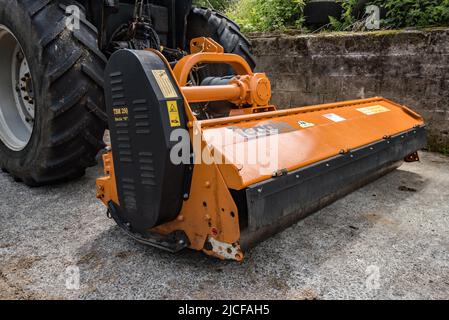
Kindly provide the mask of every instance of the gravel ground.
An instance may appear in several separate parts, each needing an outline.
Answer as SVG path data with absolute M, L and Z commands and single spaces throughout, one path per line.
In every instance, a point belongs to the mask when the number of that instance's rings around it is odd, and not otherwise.
M 422 153 L 422 163 L 406 164 L 399 170 L 356 192 L 263 243 L 248 253 L 244 263 L 224 262 L 206 257 L 201 253 L 188 250 L 175 255 L 140 245 L 129 239 L 106 217 L 104 208 L 95 198 L 95 180 L 100 168 L 92 168 L 84 178 L 69 184 L 45 188 L 31 189 L 13 181 L 7 174 L 0 174 L 0 298 L 9 299 L 218 299 L 449 299 L 449 158 L 438 154 Z M 80 270 L 80 287 L 76 289 L 76 279 L 70 272 Z

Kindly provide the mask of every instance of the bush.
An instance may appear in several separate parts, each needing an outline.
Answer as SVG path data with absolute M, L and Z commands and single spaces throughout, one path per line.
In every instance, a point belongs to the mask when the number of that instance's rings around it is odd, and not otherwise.
M 329 17 L 330 21 L 330 25 L 329 26 L 332 31 L 344 31 L 352 27 L 355 23 L 354 10 L 359 1 L 357 0 L 337 0 L 337 2 L 338 2 L 342 5 L 343 11 L 342 15 L 340 19 L 337 19 L 333 17 Z
M 385 8 L 387 12 L 386 19 L 382 22 L 382 26 L 394 28 L 413 27 L 419 27 L 440 26 L 449 25 L 449 0 L 373 0 L 372 3 L 381 7 Z
M 381 21 L 381 27 L 390 29 L 393 28 L 416 27 L 425 27 L 449 25 L 449 0 L 371 0 L 366 5 L 376 5 L 382 8 L 386 13 L 386 18 Z M 357 6 L 358 0 L 336 0 L 342 4 L 343 12 L 341 19 L 330 18 L 331 23 L 328 29 L 332 31 L 363 30 L 364 26 L 364 21 L 356 21 L 354 11 Z
M 225 12 L 229 17 L 237 22 L 245 32 L 282 30 L 288 28 L 302 29 L 305 20 L 303 10 L 306 4 L 307 0 L 194 0 L 194 4 L 211 7 L 217 10 Z M 372 0 L 367 4 L 373 4 L 385 9 L 386 17 L 380 25 L 384 28 L 424 27 L 449 25 L 449 0 Z M 331 31 L 362 30 L 364 26 L 363 21 L 357 21 L 354 17 L 354 10 L 357 6 L 359 0 L 335 0 L 343 5 L 343 14 L 340 19 L 330 18 L 331 23 L 326 29 Z
M 222 12 L 226 11 L 229 6 L 234 2 L 239 1 L 237 0 L 194 0 L 193 3 L 194 5 L 204 7 L 209 7 L 218 11 L 222 11 Z
M 239 0 L 232 4 L 226 13 L 241 26 L 243 31 L 249 32 L 258 31 L 264 31 L 281 30 L 287 28 L 301 28 L 304 20 L 303 11 L 305 4 L 305 0 Z

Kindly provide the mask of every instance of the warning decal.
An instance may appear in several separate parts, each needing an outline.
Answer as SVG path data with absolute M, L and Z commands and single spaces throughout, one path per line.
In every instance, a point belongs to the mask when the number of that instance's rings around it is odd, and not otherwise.
M 301 128 L 307 128 L 314 127 L 315 125 L 315 124 L 304 121 L 299 121 L 298 124 L 299 124 Z
M 167 72 L 164 70 L 152 70 L 152 72 L 158 84 L 161 91 L 165 98 L 178 98 L 178 96 L 175 90 L 174 86 L 172 82 L 169 78 Z
M 336 122 L 336 123 L 345 121 L 346 119 L 336 114 L 332 113 L 330 114 L 328 114 L 322 115 L 326 118 L 334 122 Z
M 167 106 L 170 124 L 171 127 L 179 127 L 181 126 L 181 122 L 178 108 L 177 101 L 167 101 Z
M 360 112 L 363 113 L 368 116 L 376 114 L 383 113 L 391 111 L 391 110 L 383 106 L 379 105 L 374 105 L 376 106 L 372 106 L 363 108 L 356 109 Z

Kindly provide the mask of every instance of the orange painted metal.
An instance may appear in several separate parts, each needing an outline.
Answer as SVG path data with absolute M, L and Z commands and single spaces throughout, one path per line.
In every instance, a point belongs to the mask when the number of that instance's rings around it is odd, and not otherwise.
M 183 87 L 187 85 L 189 76 L 192 70 L 195 67 L 201 64 L 227 64 L 232 67 L 236 75 L 248 75 L 252 76 L 253 72 L 246 60 L 237 55 L 224 53 L 224 49 L 216 42 L 212 39 L 203 37 L 199 37 L 191 40 L 191 54 L 181 59 L 176 65 L 173 71 L 180 87 Z
M 190 47 L 190 54 L 194 54 L 202 52 L 219 53 L 224 53 L 224 48 L 217 42 L 211 38 L 203 37 L 199 37 L 191 40 Z
M 171 222 L 156 228 L 152 231 L 164 234 L 169 234 L 177 230 L 183 230 L 191 242 L 189 248 L 196 250 L 203 250 L 208 254 L 223 259 L 223 257 L 217 255 L 213 252 L 204 248 L 205 243 L 208 237 L 212 237 L 220 242 L 234 245 L 238 251 L 234 259 L 238 261 L 242 260 L 244 255 L 239 246 L 240 232 L 238 210 L 221 173 L 215 165 L 197 164 L 194 169 L 191 192 L 191 197 L 185 203 L 177 219 Z
M 189 103 L 194 103 L 216 101 L 230 101 L 239 100 L 241 93 L 241 91 L 239 87 L 235 85 L 223 85 L 219 86 L 202 86 L 182 87 L 182 91 L 184 95 Z
M 229 189 L 240 190 L 278 175 L 316 163 L 401 133 L 425 123 L 419 115 L 407 108 L 382 98 L 374 98 L 277 111 L 268 103 L 272 88 L 264 74 L 254 74 L 246 61 L 237 55 L 224 54 L 221 47 L 211 39 L 199 38 L 192 41 L 192 54 L 179 61 L 172 73 L 184 97 L 189 129 L 196 160 L 208 157 L 219 161 L 209 163 L 202 162 L 195 164 L 190 196 L 185 202 L 177 219 L 151 230 L 156 233 L 167 234 L 180 230 L 184 231 L 189 239 L 191 248 L 222 259 L 231 258 L 240 261 L 244 258 L 239 245 L 240 236 L 239 212 Z M 232 66 L 238 76 L 227 85 L 198 88 L 187 86 L 188 75 L 196 65 L 208 63 L 226 63 Z M 249 107 L 232 110 L 231 117 L 202 121 L 197 121 L 188 103 L 228 100 Z M 107 205 L 110 200 L 119 205 L 111 150 L 103 158 L 105 165 L 105 177 L 97 179 L 97 197 Z M 277 146 L 266 150 L 268 157 L 277 160 L 265 167 L 259 162 L 251 162 L 248 152 L 258 151 L 258 144 L 267 146 L 273 138 Z M 204 246 L 208 239 L 232 246 L 233 257 L 226 256 Z M 162 54 L 155 52 L 167 64 Z
M 233 259 L 237 261 L 242 261 L 244 256 L 239 244 L 240 234 L 239 213 L 236 205 L 220 171 L 214 163 L 195 165 L 193 173 L 190 198 L 186 200 L 177 219 L 153 229 L 152 232 L 163 234 L 168 234 L 180 230 L 184 231 L 190 242 L 189 249 L 202 250 L 207 254 L 222 259 L 226 257 L 204 247 L 207 239 L 211 237 L 221 243 L 232 245 L 236 253 Z M 112 150 L 102 157 L 105 164 L 105 176 L 97 179 L 97 197 L 107 206 L 111 200 L 119 205 L 119 201 L 116 186 L 115 173 L 112 158 Z M 185 102 L 185 111 L 189 122 L 190 134 L 192 141 L 197 137 L 200 144 L 196 156 L 200 158 L 203 151 L 213 158 L 210 150 L 201 135 L 201 129 L 197 126 L 198 122 L 191 109 L 187 98 L 181 89 Z M 160 52 L 149 49 L 157 54 L 169 66 L 165 58 Z M 172 76 L 178 81 L 173 71 Z
M 254 108 L 262 106 L 268 106 L 272 94 L 271 89 L 271 84 L 269 80 L 265 74 L 261 73 L 257 73 L 252 75 L 240 76 L 237 75 L 230 83 L 240 88 L 241 92 L 239 98 L 234 100 L 229 100 L 238 106 L 241 107 L 249 105 Z
M 104 172 L 105 176 L 98 178 L 96 182 L 97 186 L 97 198 L 101 200 L 106 206 L 111 201 L 119 205 L 119 201 L 117 192 L 115 174 L 112 155 L 111 150 L 102 156 L 103 160 L 104 168 Z
M 267 107 L 271 98 L 272 93 L 270 81 L 264 73 L 258 73 L 254 74 L 246 60 L 237 55 L 229 54 L 224 54 L 223 48 L 212 39 L 204 38 L 196 38 L 191 41 L 191 50 L 192 54 L 185 57 L 178 62 L 173 71 L 175 77 L 184 95 L 189 103 L 193 103 L 217 101 L 229 101 L 240 107 L 249 105 L 250 107 L 255 108 L 262 106 Z M 204 64 L 227 64 L 231 66 L 235 72 L 236 76 L 232 79 L 228 85 L 216 86 L 189 86 L 188 83 L 189 76 L 195 67 Z
M 271 112 L 276 111 L 276 107 L 273 105 L 269 105 L 267 106 L 249 107 L 245 108 L 233 109 L 230 112 L 230 117 L 238 116 L 247 115 L 265 112 Z
M 216 101 L 229 101 L 240 107 L 246 106 L 250 106 L 254 108 L 263 107 L 267 107 L 271 97 L 271 84 L 265 74 L 258 73 L 250 76 L 237 76 L 230 81 L 228 85 L 202 86 L 185 86 L 181 88 L 184 95 L 189 103 L 207 102 Z
M 161 234 L 169 234 L 180 230 L 184 231 L 190 242 L 189 249 L 202 250 L 207 254 L 221 259 L 225 258 L 212 251 L 204 247 L 205 243 L 209 237 L 213 237 L 214 239 L 223 243 L 229 244 L 236 248 L 236 252 L 232 259 L 239 261 L 243 261 L 244 255 L 239 245 L 240 235 L 239 217 L 237 207 L 233 199 L 221 173 L 215 165 L 200 164 L 195 166 L 192 180 L 191 195 L 189 199 L 185 201 L 181 211 L 176 220 L 157 227 L 150 231 Z M 110 201 L 120 204 L 117 194 L 115 174 L 112 158 L 112 150 L 102 156 L 106 168 L 104 170 L 105 176 L 97 179 L 97 197 L 107 206 Z M 201 149 L 208 150 L 207 145 L 203 144 Z
M 174 73 L 181 87 L 187 85 L 189 76 L 193 68 L 199 64 L 227 64 L 231 66 L 237 75 L 252 75 L 253 73 L 250 67 L 246 61 L 242 58 L 233 54 L 205 53 L 199 53 L 187 56 L 180 60 L 175 66 Z
M 219 169 L 222 173 L 229 188 L 239 190 L 268 179 L 277 172 L 285 170 L 292 171 L 332 157 L 345 152 L 365 146 L 389 136 L 401 133 L 424 124 L 423 118 L 409 109 L 382 98 L 373 98 L 325 105 L 240 116 L 224 119 L 205 120 L 199 123 L 204 137 L 216 154 L 221 154 L 216 157 L 225 159 L 224 164 L 218 164 Z M 268 158 L 275 157 L 275 166 L 271 168 L 264 168 L 258 163 L 251 163 L 248 159 L 250 155 L 247 150 L 257 150 L 257 144 L 268 145 L 269 139 L 273 139 L 272 135 L 260 136 L 256 138 L 248 138 L 247 132 L 253 133 L 261 128 L 281 128 L 276 136 L 278 143 L 277 149 L 268 151 L 276 154 L 270 154 Z M 383 112 L 370 114 L 370 110 L 384 110 Z M 262 170 L 267 173 L 261 175 Z

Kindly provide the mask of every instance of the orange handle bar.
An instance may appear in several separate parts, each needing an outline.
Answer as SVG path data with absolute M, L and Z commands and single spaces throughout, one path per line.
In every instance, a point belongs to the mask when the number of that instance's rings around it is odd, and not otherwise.
M 187 56 L 180 60 L 176 65 L 173 71 L 178 81 L 180 87 L 186 86 L 190 74 L 192 70 L 196 65 L 203 64 L 226 64 L 231 66 L 237 75 L 253 75 L 251 68 L 247 62 L 241 57 L 237 55 L 232 54 L 214 53 L 199 53 Z
M 211 39 L 202 38 L 192 39 L 192 52 L 197 52 L 197 50 L 216 50 L 214 51 L 203 51 L 186 56 L 179 61 L 173 70 L 175 76 L 182 91 L 188 102 L 195 103 L 214 101 L 229 101 L 234 103 L 239 106 L 250 105 L 254 107 L 261 106 L 267 106 L 271 97 L 271 86 L 269 81 L 265 74 L 254 74 L 248 62 L 240 56 L 233 54 L 227 54 L 223 53 L 223 49 Z M 226 64 L 232 67 L 236 75 L 227 85 L 201 86 L 187 86 L 189 77 L 194 67 L 203 64 Z

